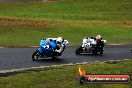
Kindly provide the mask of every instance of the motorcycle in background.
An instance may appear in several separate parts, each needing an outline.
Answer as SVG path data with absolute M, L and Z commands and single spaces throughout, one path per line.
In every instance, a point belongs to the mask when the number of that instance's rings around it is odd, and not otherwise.
M 103 54 L 104 49 L 103 49 L 106 42 L 107 41 L 102 39 L 98 40 L 95 40 L 97 39 L 92 37 L 88 39 L 88 42 L 83 42 L 81 46 L 80 47 L 76 49 L 75 53 L 77 54 L 75 55 L 78 55 L 85 52 L 86 53 L 90 53 L 94 55 L 99 54 L 97 53 Z M 83 38 L 83 40 L 84 40 L 84 39 Z

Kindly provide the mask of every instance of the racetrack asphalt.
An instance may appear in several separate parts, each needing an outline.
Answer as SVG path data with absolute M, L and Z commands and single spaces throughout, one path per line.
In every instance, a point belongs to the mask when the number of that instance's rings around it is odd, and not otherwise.
M 20 48 L 21 47 L 11 48 L 0 48 L 0 70 L 8 70 L 15 69 L 28 68 L 33 67 L 46 66 L 57 65 L 73 63 L 73 64 L 77 63 L 88 62 L 101 61 L 114 60 L 131 59 L 132 59 L 132 54 L 131 50 L 132 48 L 132 44 L 128 44 L 130 45 L 109 45 L 105 46 L 104 50 L 104 54 L 102 55 L 95 55 L 86 54 L 80 55 L 75 55 L 75 50 L 80 46 L 70 46 L 66 48 L 61 57 L 62 58 L 56 59 L 42 59 L 38 61 L 32 61 L 31 57 L 33 53 L 37 48 L 26 47 Z

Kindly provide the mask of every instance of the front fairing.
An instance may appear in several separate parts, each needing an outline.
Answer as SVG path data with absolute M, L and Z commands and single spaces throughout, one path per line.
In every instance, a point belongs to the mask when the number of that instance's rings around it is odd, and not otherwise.
M 41 53 L 45 51 L 43 46 L 45 45 L 45 41 L 47 40 L 40 40 L 40 47 L 38 49 Z
M 56 48 L 58 46 L 52 42 L 51 42 L 47 40 L 41 40 L 40 43 L 40 47 L 38 49 L 41 53 L 41 54 L 45 56 L 50 57 L 52 56 L 54 52 L 54 48 Z M 47 48 L 47 46 L 48 46 L 48 47 Z
M 52 48 L 46 49 L 42 47 L 38 48 L 38 49 L 42 56 L 52 57 L 54 53 L 53 49 Z
M 40 46 L 38 49 L 42 54 L 45 50 L 44 48 Z

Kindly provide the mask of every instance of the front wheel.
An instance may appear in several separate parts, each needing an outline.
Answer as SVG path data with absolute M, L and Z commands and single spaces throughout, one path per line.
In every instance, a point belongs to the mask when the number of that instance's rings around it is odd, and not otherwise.
M 83 50 L 81 46 L 75 51 L 76 55 L 78 55 L 83 52 Z
M 33 53 L 32 58 L 33 62 L 35 60 L 37 60 L 40 55 L 40 54 L 39 50 L 37 50 Z

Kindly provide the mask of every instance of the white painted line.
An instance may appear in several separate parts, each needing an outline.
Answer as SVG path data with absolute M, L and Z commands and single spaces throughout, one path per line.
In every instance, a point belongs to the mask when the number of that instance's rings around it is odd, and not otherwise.
M 112 62 L 117 60 L 106 60 Z
M 39 67 L 31 67 L 31 69 L 42 68 L 47 68 L 51 66 L 41 66 Z
M 124 44 L 107 44 L 110 45 L 126 45 Z
M 122 60 L 117 60 L 115 61 L 120 62 Z
M 83 62 L 81 63 L 88 64 L 88 62 L 87 62 Z
M 1 48 L 6 48 L 4 47 L 0 47 Z
M 66 64 L 64 65 L 71 66 L 76 64 L 70 63 L 68 64 Z M 62 63 L 61 65 L 63 65 Z
M 15 72 L 23 71 L 24 69 L 13 69 L 11 70 L 1 70 L 0 73 L 4 73 Z M 25 68 L 26 71 L 28 69 L 26 68 Z
M 103 62 L 116 61 L 123 61 L 121 60 L 109 60 L 105 61 L 100 61 L 88 62 L 76 63 L 62 64 L 58 65 L 44 66 L 35 67 L 25 68 L 18 69 L 6 70 L 1 70 L 0 73 L 5 73 L 18 72 L 32 69 L 38 69 L 41 68 L 39 69 L 44 68 L 54 67 L 65 66 L 69 66 L 73 65 L 71 66 L 78 65 L 82 65 L 91 63 L 92 65 L 92 63 Z M 129 59 L 123 59 L 126 60 L 131 60 Z
M 95 62 L 88 62 L 92 64 Z
M 51 67 L 49 66 L 39 66 L 41 67 L 37 67 L 25 68 L 17 69 L 5 70 L 1 70 L 0 73 L 5 73 L 18 72 L 23 71 L 31 69 L 33 69 L 44 68 Z
M 86 63 L 84 63 L 76 63 L 76 65 L 82 65 Z
M 62 65 L 60 65 L 51 65 L 51 67 L 58 67 Z
M 99 63 L 101 61 L 94 61 L 95 63 Z
M 126 61 L 131 59 L 124 59 Z
M 108 61 L 103 61 L 101 62 L 106 63 Z
M 72 63 L 68 63 L 70 64 L 61 64 L 61 66 L 71 66 L 76 65 Z

